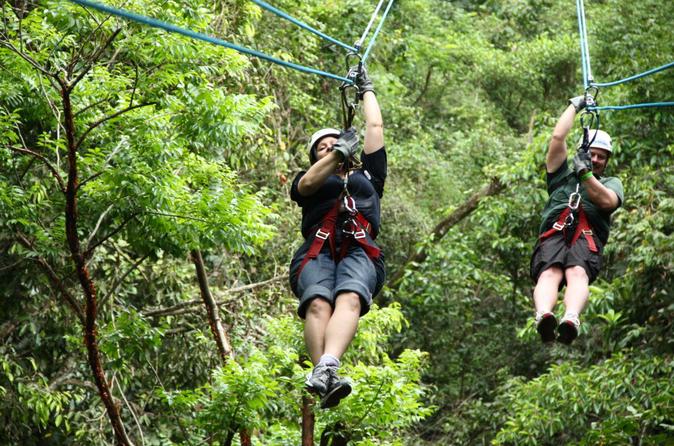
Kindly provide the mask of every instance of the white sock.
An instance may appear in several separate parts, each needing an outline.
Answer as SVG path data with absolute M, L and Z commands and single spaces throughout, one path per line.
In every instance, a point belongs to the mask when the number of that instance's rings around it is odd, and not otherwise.
M 321 364 L 329 366 L 333 366 L 338 367 L 340 366 L 340 362 L 338 358 L 330 354 L 324 354 L 320 357 L 319 361 L 319 365 Z

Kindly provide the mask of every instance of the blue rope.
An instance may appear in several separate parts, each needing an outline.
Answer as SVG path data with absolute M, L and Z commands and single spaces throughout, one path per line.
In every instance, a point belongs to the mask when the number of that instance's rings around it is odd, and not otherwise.
M 368 57 L 370 52 L 387 16 L 392 5 L 395 0 L 390 0 L 377 27 L 374 33 L 362 58 L 361 62 L 364 63 Z
M 291 22 L 300 27 L 321 37 L 346 49 L 357 53 L 358 49 L 331 37 L 316 29 L 298 20 L 284 12 L 261 0 L 251 0 L 256 4 L 261 7 Z
M 627 82 L 634 80 L 674 67 L 674 61 L 664 65 L 638 74 L 633 76 L 611 82 L 603 83 L 591 83 L 592 86 L 599 87 L 606 87 L 618 85 Z
M 647 103 L 635 104 L 619 106 L 595 106 L 587 107 L 587 109 L 591 111 L 596 110 L 623 110 L 641 108 L 664 107 L 674 107 L 674 102 L 660 102 L 656 103 Z
M 249 55 L 283 66 L 303 72 L 319 75 L 341 81 L 349 84 L 353 84 L 353 80 L 333 74 L 282 60 L 254 50 L 236 45 L 207 35 L 179 27 L 175 25 L 130 12 L 87 0 L 68 0 L 83 6 L 90 7 L 106 13 L 114 15 L 147 25 L 187 36 L 196 39 L 204 41 L 231 49 L 241 53 Z

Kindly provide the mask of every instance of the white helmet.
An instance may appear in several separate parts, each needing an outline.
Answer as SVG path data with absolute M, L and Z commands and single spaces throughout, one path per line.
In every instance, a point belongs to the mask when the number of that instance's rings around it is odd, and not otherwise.
M 308 144 L 309 155 L 311 164 L 315 163 L 317 160 L 315 149 L 316 144 L 323 138 L 327 136 L 332 136 L 338 138 L 342 132 L 340 130 L 333 128 L 324 128 L 313 133 Z
M 588 135 L 589 140 L 591 143 L 591 148 L 597 148 L 605 150 L 610 153 L 612 153 L 612 144 L 610 135 L 606 132 L 602 130 L 589 130 Z M 581 143 L 582 145 L 582 138 Z

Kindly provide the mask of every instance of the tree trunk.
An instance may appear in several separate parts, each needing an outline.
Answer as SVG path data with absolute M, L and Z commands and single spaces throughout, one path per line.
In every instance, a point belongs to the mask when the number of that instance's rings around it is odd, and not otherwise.
M 75 128 L 69 87 L 61 80 L 61 92 L 68 149 L 68 178 L 66 192 L 66 207 L 65 211 L 66 225 L 66 235 L 71 256 L 76 268 L 78 278 L 84 293 L 86 302 L 85 310 L 84 338 L 86 346 L 89 365 L 94 375 L 94 379 L 100 396 L 103 402 L 115 433 L 116 440 L 119 445 L 134 446 L 127 434 L 117 406 L 114 403 L 105 375 L 100 358 L 100 354 L 97 342 L 97 308 L 96 289 L 89 273 L 84 256 L 81 250 L 80 242 L 77 230 L 77 220 L 78 216 L 77 205 L 78 179 L 77 152 L 75 141 Z
M 225 365 L 227 360 L 233 357 L 233 352 L 219 315 L 217 304 L 213 298 L 209 288 L 208 281 L 202 256 L 200 251 L 196 250 L 191 250 L 191 256 L 195 266 L 202 299 L 206 308 L 209 325 L 218 349 L 221 359 Z
M 314 427 L 315 417 L 313 411 L 314 402 L 312 397 L 303 394 L 302 401 L 302 446 L 314 446 Z

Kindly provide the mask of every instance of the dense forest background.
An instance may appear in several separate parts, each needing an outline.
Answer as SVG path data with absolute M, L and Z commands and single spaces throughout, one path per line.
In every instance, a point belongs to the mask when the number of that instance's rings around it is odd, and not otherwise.
M 301 242 L 299 210 L 289 198 L 290 179 L 307 164 L 306 141 L 314 129 L 340 125 L 338 82 L 286 69 L 223 48 L 114 18 L 61 0 L 10 0 L 1 2 L 0 51 L 0 445 L 298 445 L 308 441 L 300 420 L 310 420 L 312 407 L 301 385 L 308 366 L 295 306 L 286 278 L 288 261 Z M 592 288 L 579 339 L 571 347 L 542 346 L 534 330 L 528 263 L 546 196 L 543 163 L 549 135 L 568 98 L 582 93 L 575 2 L 567 0 L 404 0 L 396 2 L 367 64 L 385 117 L 389 173 L 383 203 L 381 244 L 385 251 L 390 280 L 344 359 L 344 373 L 355 382 L 354 393 L 335 410 L 315 411 L 315 442 L 361 445 L 674 445 L 674 110 L 670 108 L 601 112 L 601 124 L 614 138 L 615 153 L 607 170 L 625 183 L 625 204 L 615 215 L 602 275 Z M 181 1 L 113 0 L 110 4 L 337 74 L 346 73 L 344 52 L 243 0 Z M 666 0 L 594 0 L 585 4 L 592 67 L 596 81 L 611 81 L 673 61 L 674 2 Z M 365 27 L 376 2 L 369 0 L 276 0 L 273 5 L 345 42 L 354 42 Z M 599 92 L 598 105 L 674 100 L 674 75 L 669 71 Z

